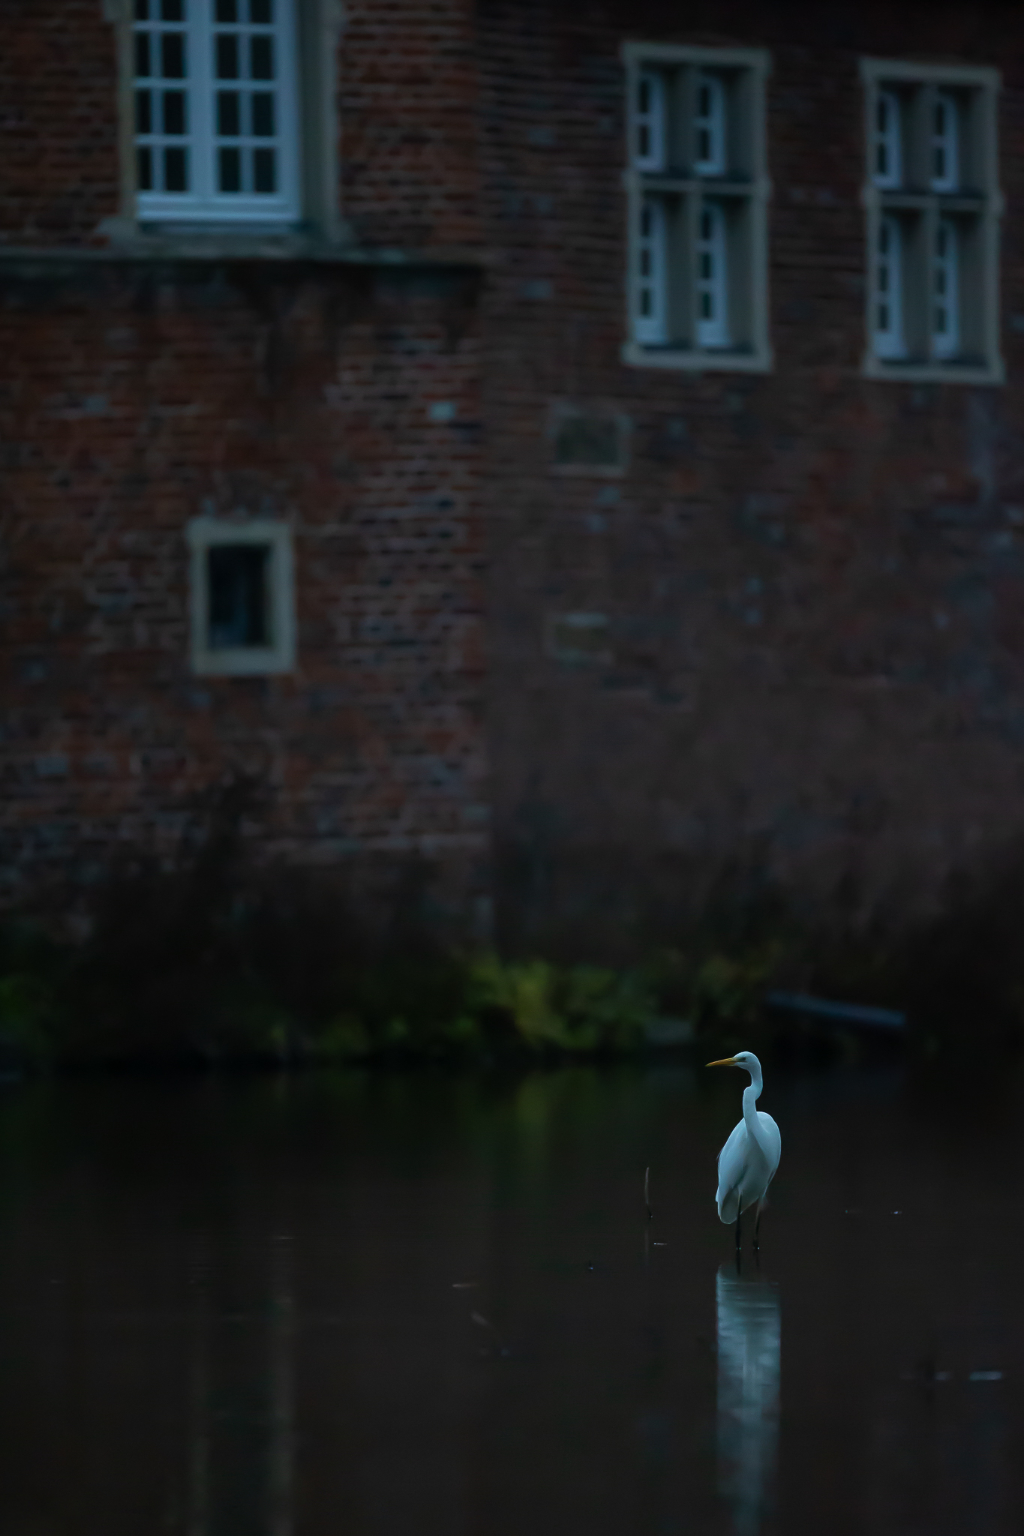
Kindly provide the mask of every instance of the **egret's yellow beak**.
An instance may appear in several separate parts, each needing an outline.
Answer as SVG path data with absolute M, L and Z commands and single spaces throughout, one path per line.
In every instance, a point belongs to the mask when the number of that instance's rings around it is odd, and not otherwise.
M 707 1063 L 706 1066 L 737 1065 L 735 1058 L 734 1057 L 717 1060 Z

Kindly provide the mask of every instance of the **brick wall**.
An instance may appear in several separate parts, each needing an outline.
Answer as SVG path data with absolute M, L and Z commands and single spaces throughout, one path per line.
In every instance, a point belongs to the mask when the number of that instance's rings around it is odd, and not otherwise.
M 339 55 L 339 131 L 346 149 L 339 199 L 349 241 L 400 248 L 417 259 L 396 269 L 270 261 L 112 259 L 98 225 L 119 209 L 116 31 L 101 0 L 7 6 L 0 83 L 0 366 L 0 609 L 4 625 L 0 870 L 8 903 L 68 881 L 88 892 L 122 860 L 152 853 L 173 864 L 190 818 L 218 784 L 244 773 L 264 787 L 252 844 L 262 859 L 364 871 L 378 887 L 382 870 L 424 865 L 436 907 L 457 915 L 486 890 L 488 833 L 482 698 L 478 276 L 467 267 L 424 265 L 421 251 L 479 240 L 474 57 L 467 0 L 416 0 L 345 7 Z M 189 670 L 186 524 L 197 515 L 287 520 L 295 539 L 299 666 L 292 677 L 197 679 Z M 17 247 L 48 248 L 47 260 L 15 259 Z M 71 247 L 97 247 L 90 259 L 71 260 Z
M 21 360 L 0 391 L 6 507 L 3 528 L 4 699 L 1 869 L 13 899 L 52 875 L 100 880 L 119 850 L 148 850 L 172 859 L 196 796 L 236 771 L 253 775 L 269 790 L 259 846 L 264 857 L 321 863 L 418 857 L 461 872 L 462 896 L 478 882 L 488 835 L 482 781 L 479 567 L 477 343 L 473 275 L 316 270 L 255 264 L 79 267 L 52 276 L 7 276 L 0 314 L 0 355 Z M 197 679 L 188 667 L 185 525 L 198 513 L 286 519 L 296 541 L 299 666 L 292 677 Z
M 406 257 L 374 267 L 253 260 L 11 260 L 12 247 L 98 245 L 97 224 L 117 209 L 115 36 L 98 0 L 8 5 L 0 93 L 0 455 L 2 470 L 3 866 L 12 900 L 57 874 L 98 881 L 122 848 L 172 853 L 194 799 L 235 771 L 254 772 L 269 788 L 259 846 L 267 858 L 340 866 L 425 856 L 444 876 L 453 905 L 485 889 L 493 813 L 502 932 L 523 945 L 558 932 L 585 948 L 672 928 L 687 900 L 737 862 L 820 898 L 846 888 L 931 895 L 944 869 L 1019 830 L 1024 738 L 1024 456 L 1021 451 L 1024 288 L 1018 208 L 1024 176 L 1024 23 L 1005 5 L 776 5 L 560 0 L 352 0 L 339 48 L 341 209 L 351 241 Z M 624 367 L 623 40 L 756 44 L 769 49 L 772 375 L 681 374 Z M 1002 70 L 1003 308 L 1007 387 L 974 389 L 863 379 L 862 55 L 996 62 Z M 202 513 L 286 518 L 296 535 L 300 664 L 293 678 L 198 680 L 188 670 L 185 524 Z M 588 470 L 564 462 L 574 411 L 599 461 Z M 423 263 L 478 244 L 481 269 Z
M 485 309 L 489 498 L 489 695 L 500 913 L 506 937 L 526 945 L 555 930 L 583 945 L 672 930 L 689 898 L 739 863 L 811 894 L 932 900 L 944 869 L 1020 831 L 1024 820 L 1024 401 L 1024 280 L 1019 209 L 1024 188 L 1024 22 L 1008 8 L 804 6 L 606 4 L 600 8 L 490 0 L 483 6 L 485 188 L 496 263 Z M 774 372 L 765 377 L 625 368 L 618 356 L 624 333 L 623 77 L 618 50 L 625 39 L 769 47 L 770 279 Z M 862 54 L 958 59 L 1000 65 L 1002 178 L 1009 208 L 1003 236 L 1005 388 L 916 385 L 864 380 L 863 104 L 858 69 Z M 628 470 L 566 475 L 554 460 L 551 413 L 568 407 L 630 422 Z M 567 614 L 589 624 L 590 647 L 565 642 Z
M 479 97 L 473 10 L 470 0 L 356 0 L 344 6 L 339 57 L 339 134 L 342 146 L 340 204 L 353 239 L 370 244 L 415 247 L 479 243 L 481 236 L 478 171 Z M 71 245 L 102 243 L 98 224 L 119 212 L 119 186 L 116 31 L 99 0 L 12 0 L 2 8 L 4 43 L 0 65 L 0 244 Z
M 100 0 L 10 0 L 0 8 L 4 44 L 0 52 L 0 244 L 89 244 L 101 219 L 117 213 L 119 190 L 116 66 L 113 29 L 103 18 Z
M 346 6 L 341 55 L 341 110 L 342 210 L 358 240 L 375 245 L 474 244 L 481 240 L 478 158 L 479 90 L 472 0 L 356 0 Z

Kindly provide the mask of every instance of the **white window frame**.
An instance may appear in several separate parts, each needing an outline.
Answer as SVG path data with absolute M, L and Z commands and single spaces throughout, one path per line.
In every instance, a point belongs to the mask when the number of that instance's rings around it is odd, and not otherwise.
M 930 184 L 933 191 L 946 192 L 956 191 L 960 183 L 959 126 L 960 106 L 956 96 L 946 90 L 938 90 L 934 97 L 931 133 L 931 145 L 933 160 Z M 941 174 L 936 172 L 937 160 L 940 153 L 944 160 L 944 168 Z M 941 131 L 937 123 L 940 111 L 945 122 Z
M 637 339 L 646 345 L 663 345 L 667 339 L 667 298 L 668 228 L 664 205 L 656 198 L 645 198 L 640 207 L 640 227 L 635 246 L 638 269 L 636 274 L 637 312 L 634 325 Z
M 727 347 L 730 343 L 728 303 L 728 235 L 725 210 L 719 199 L 705 198 L 700 208 L 696 245 L 697 263 L 696 285 L 697 299 L 697 334 L 699 345 L 709 349 Z
M 665 108 L 666 86 L 665 76 L 654 68 L 639 71 L 636 81 L 636 104 L 634 118 L 636 137 L 634 149 L 634 160 L 639 169 L 658 172 L 664 168 L 666 159 L 665 127 L 666 113 Z M 645 89 L 647 94 L 646 107 L 643 98 Z
M 940 216 L 935 225 L 934 233 L 932 299 L 932 351 L 937 358 L 954 357 L 958 354 L 960 341 L 960 234 L 955 220 L 947 216 Z M 946 323 L 941 331 L 937 322 L 940 309 L 945 311 Z
M 905 356 L 905 344 L 903 324 L 903 233 L 899 217 L 887 212 L 880 218 L 876 227 L 875 271 L 873 285 L 874 292 L 873 329 L 875 351 L 878 357 L 897 358 Z M 885 307 L 885 324 L 880 312 Z
M 875 185 L 881 188 L 900 187 L 903 177 L 902 108 L 898 93 L 890 88 L 882 88 L 876 92 L 871 133 L 871 175 Z M 884 168 L 879 163 L 882 158 L 885 162 Z
M 293 552 L 291 528 L 286 524 L 269 520 L 236 521 L 206 517 L 193 519 L 185 530 L 190 559 L 190 627 L 192 671 L 199 675 L 244 676 L 281 674 L 294 670 L 296 659 L 296 631 Z M 217 546 L 258 545 L 268 549 L 267 571 L 271 644 L 264 646 L 214 647 L 209 644 L 210 595 L 208 551 Z
M 705 69 L 697 73 L 694 117 L 697 140 L 694 163 L 695 172 L 701 176 L 720 176 L 726 174 L 727 150 L 726 92 L 722 77 Z M 707 93 L 707 110 L 704 99 Z M 707 153 L 702 153 L 706 146 Z
M 995 384 L 1005 379 L 999 332 L 999 226 L 1004 204 L 998 183 L 997 111 L 1000 76 L 997 70 L 984 66 L 919 64 L 902 60 L 861 59 L 861 74 L 865 90 L 865 178 L 863 192 L 867 229 L 868 269 L 864 374 L 879 379 Z M 878 326 L 879 280 L 886 263 L 880 261 L 879 242 L 882 220 L 896 219 L 902 248 L 898 305 L 902 345 Z M 878 175 L 879 101 L 888 96 L 898 101 L 901 141 L 896 152 L 898 175 Z M 949 329 L 943 334 L 936 330 L 937 301 L 944 282 L 952 308 Z M 940 264 L 937 243 L 941 227 L 953 234 L 952 254 Z M 936 151 L 941 141 L 946 164 L 937 168 Z M 937 108 L 947 103 L 945 121 L 940 124 Z
M 272 36 L 277 61 L 272 91 L 276 102 L 276 131 L 273 142 L 277 157 L 278 189 L 273 193 L 223 193 L 218 190 L 217 156 L 222 144 L 217 135 L 216 98 L 220 85 L 215 73 L 215 33 L 232 30 L 216 20 L 216 0 L 184 0 L 185 21 L 180 26 L 162 21 L 131 21 L 134 88 L 134 44 L 137 36 L 152 29 L 182 33 L 186 54 L 186 75 L 181 84 L 187 99 L 187 131 L 181 141 L 190 159 L 190 188 L 184 193 L 138 190 L 136 202 L 138 219 L 143 222 L 184 221 L 191 222 L 293 224 L 299 217 L 301 205 L 296 21 L 294 0 L 274 0 L 275 17 L 271 27 L 256 27 L 256 32 Z M 159 0 L 150 0 L 150 11 L 159 11 Z M 248 82 L 243 77 L 237 82 L 243 95 Z M 231 139 L 231 144 L 251 141 Z
M 622 360 L 631 366 L 724 371 L 766 372 L 773 366 L 768 334 L 767 205 L 771 190 L 766 167 L 765 90 L 771 60 L 766 50 L 719 48 L 630 41 L 622 46 L 626 78 L 628 164 L 624 173 L 628 237 L 626 297 L 627 338 L 622 347 Z M 660 332 L 640 313 L 642 210 L 651 198 L 661 202 L 665 261 L 664 327 Z M 699 286 L 701 210 L 709 197 L 721 208 L 722 227 L 716 293 L 720 301 L 715 326 L 701 325 Z M 661 76 L 663 154 L 642 153 L 638 128 L 639 80 L 649 72 Z M 711 97 L 702 104 L 698 93 L 704 84 Z M 700 143 L 701 128 L 711 135 L 711 144 Z

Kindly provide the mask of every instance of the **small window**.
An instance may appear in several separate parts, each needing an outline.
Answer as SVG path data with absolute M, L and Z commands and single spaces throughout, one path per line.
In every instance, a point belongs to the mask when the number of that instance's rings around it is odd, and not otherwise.
M 981 67 L 864 60 L 867 163 L 864 190 L 869 254 L 868 340 L 863 369 L 875 377 L 990 383 L 1004 378 L 999 348 L 999 227 L 1001 199 L 998 183 L 997 72 Z
M 960 322 L 959 241 L 956 223 L 951 218 L 940 218 L 936 228 L 933 279 L 933 317 L 932 334 L 934 355 L 939 358 L 955 357 L 959 349 Z
M 135 0 L 132 21 L 137 204 L 140 219 L 294 220 L 299 212 L 297 67 L 293 0 Z
M 695 169 L 700 176 L 724 176 L 726 169 L 726 99 L 724 83 L 720 76 L 702 71 L 697 78 L 696 142 Z
M 878 90 L 875 103 L 872 156 L 873 160 L 873 177 L 876 187 L 894 188 L 901 185 L 903 174 L 902 135 L 902 123 L 899 96 L 891 89 Z
M 636 284 L 637 290 L 637 311 L 635 331 L 638 339 L 649 345 L 661 345 L 667 338 L 666 270 L 667 264 L 667 237 L 665 207 L 659 199 L 646 198 L 641 208 L 639 236 L 636 247 L 638 268 Z
M 294 666 L 294 606 L 290 536 L 287 525 L 261 522 L 235 523 L 199 518 L 189 525 L 188 538 L 191 550 L 192 669 L 203 674 L 254 675 L 288 671 Z
M 718 201 L 704 201 L 700 214 L 700 230 L 697 245 L 698 267 L 697 285 L 698 303 L 698 341 L 702 347 L 713 348 L 729 346 L 727 259 L 726 225 L 723 207 Z
M 904 352 L 903 327 L 902 230 L 898 218 L 888 214 L 880 220 L 878 232 L 875 274 L 874 327 L 875 349 L 879 356 L 893 358 L 902 356 Z
M 633 43 L 624 45 L 629 103 L 627 188 L 629 225 L 628 338 L 623 347 L 624 360 L 638 366 L 764 370 L 771 364 L 767 330 L 767 180 L 764 135 L 764 86 L 769 57 L 761 51 Z
M 959 152 L 958 105 L 954 96 L 948 92 L 941 91 L 936 93 L 934 101 L 934 120 L 932 140 L 932 164 L 931 185 L 933 190 L 943 192 L 954 191 L 959 184 Z
M 273 629 L 269 570 L 271 551 L 270 545 L 244 544 L 222 544 L 209 547 L 206 552 L 208 581 L 208 621 L 207 644 L 211 651 L 238 648 L 266 648 L 271 645 Z
M 636 150 L 635 163 L 640 170 L 659 171 L 665 166 L 665 79 L 661 73 L 653 70 L 642 70 L 637 77 L 636 132 Z

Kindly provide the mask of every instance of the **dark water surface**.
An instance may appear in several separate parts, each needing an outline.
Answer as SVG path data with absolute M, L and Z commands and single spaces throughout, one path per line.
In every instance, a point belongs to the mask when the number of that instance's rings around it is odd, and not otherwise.
M 927 1088 L 896 1071 L 767 1072 L 763 1103 L 782 1127 L 783 1161 L 763 1227 L 760 1270 L 748 1258 L 739 1276 L 713 1204 L 716 1151 L 739 1114 L 742 1075 L 673 1068 L 573 1069 L 510 1079 L 418 1073 L 214 1081 L 89 1080 L 5 1088 L 0 1095 L 0 1533 L 4 1536 L 416 1536 L 629 1536 L 633 1533 L 999 1534 L 1024 1529 L 1024 1309 L 1021 1298 L 1023 1145 L 1010 1068 L 994 1064 L 990 1091 Z M 643 1217 L 643 1169 L 650 1164 L 653 1225 Z

